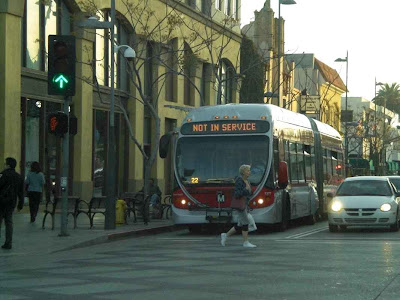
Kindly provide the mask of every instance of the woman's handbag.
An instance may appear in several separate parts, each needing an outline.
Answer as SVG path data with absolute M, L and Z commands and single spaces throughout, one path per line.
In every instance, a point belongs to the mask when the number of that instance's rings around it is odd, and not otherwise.
M 246 196 L 243 196 L 239 198 L 233 197 L 233 198 L 231 202 L 231 208 L 236 209 L 241 211 L 245 210 L 246 206 Z
M 253 216 L 249 213 L 248 212 L 248 216 L 247 214 L 249 222 L 248 231 L 251 232 L 257 230 L 257 227 L 254 220 Z

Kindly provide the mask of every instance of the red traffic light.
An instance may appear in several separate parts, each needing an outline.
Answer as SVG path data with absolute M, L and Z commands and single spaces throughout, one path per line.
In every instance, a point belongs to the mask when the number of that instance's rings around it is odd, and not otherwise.
M 337 169 L 335 170 L 339 170 L 342 169 L 342 165 L 338 164 L 335 168 Z

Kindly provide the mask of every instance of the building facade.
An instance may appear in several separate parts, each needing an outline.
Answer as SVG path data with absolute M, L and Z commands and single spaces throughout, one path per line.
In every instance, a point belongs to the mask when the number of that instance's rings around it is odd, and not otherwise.
M 47 95 L 47 37 L 51 34 L 74 35 L 76 39 L 76 93 L 70 104 L 70 111 L 78 120 L 78 133 L 70 138 L 69 192 L 86 200 L 105 193 L 105 178 L 108 166 L 109 129 L 111 82 L 110 30 L 81 28 L 78 24 L 94 14 L 102 21 L 110 21 L 110 0 L 85 1 L 63 0 L 42 1 L 30 0 L 7 0 L 0 3 L 0 34 L 4 41 L 0 47 L 0 161 L 11 155 L 17 159 L 21 173 L 26 174 L 32 161 L 39 161 L 45 174 L 48 185 L 48 197 L 52 192 L 59 193 L 62 164 L 62 139 L 48 133 L 46 119 L 51 112 L 62 110 L 63 97 Z M 144 162 L 142 153 L 130 136 L 133 136 L 146 154 L 150 154 L 156 143 L 154 134 L 157 130 L 149 104 L 160 119 L 159 132 L 163 134 L 177 127 L 190 109 L 203 105 L 215 105 L 239 101 L 236 76 L 240 71 L 239 53 L 241 38 L 239 26 L 240 18 L 240 0 L 213 1 L 207 0 L 144 0 L 116 0 L 115 45 L 128 45 L 136 51 L 136 58 L 129 61 L 125 59 L 123 48 L 115 54 L 115 117 L 117 156 L 117 177 L 118 194 L 129 191 L 137 191 L 142 187 Z M 169 193 L 172 187 L 171 158 L 164 160 L 157 158 L 152 169 L 152 175 L 164 193 Z
M 294 63 L 294 84 L 295 88 L 301 91 L 300 112 L 330 125 L 341 133 L 341 95 L 346 92 L 346 87 L 336 70 L 319 60 L 312 54 L 288 54 L 286 59 Z
M 242 34 L 244 38 L 242 45 L 243 50 L 242 55 L 242 62 L 241 69 L 244 76 L 241 93 L 241 101 L 246 102 L 271 103 L 299 113 L 299 107 L 298 103 L 300 92 L 294 85 L 294 64 L 286 58 L 284 44 L 284 18 L 275 18 L 275 14 L 270 5 L 270 1 L 268 0 L 260 11 L 255 11 L 254 21 L 246 25 L 242 29 Z M 280 23 L 280 37 L 278 28 Z M 257 93 L 253 94 L 256 89 Z M 280 47 L 277 46 L 280 42 Z M 280 101 L 278 100 L 279 95 Z
M 348 110 L 352 111 L 353 120 L 347 124 L 349 147 L 348 157 L 354 175 L 366 175 L 370 174 L 383 175 L 386 167 L 386 174 L 396 174 L 399 169 L 400 154 L 399 123 L 399 115 L 382 106 L 376 105 L 369 100 L 361 97 L 348 97 Z M 345 110 L 345 98 L 342 98 L 342 109 Z

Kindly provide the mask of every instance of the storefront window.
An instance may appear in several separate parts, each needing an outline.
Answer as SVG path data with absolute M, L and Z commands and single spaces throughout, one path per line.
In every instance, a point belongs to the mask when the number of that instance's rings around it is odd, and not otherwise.
M 41 61 L 40 38 L 40 1 L 27 1 L 26 6 L 26 20 L 27 18 L 26 24 L 28 24 L 26 30 L 26 40 L 27 44 L 26 57 L 26 67 L 38 70 L 42 69 L 41 68 Z
M 57 33 L 57 6 L 55 1 L 53 0 L 54 1 L 49 1 L 45 2 L 44 9 L 44 14 L 45 32 L 45 36 L 44 40 L 45 44 L 45 60 L 44 58 L 45 66 L 45 71 L 47 71 L 48 67 L 47 65 L 48 63 L 47 55 L 48 51 L 48 36 L 51 35 L 56 35 Z
M 48 35 L 63 34 L 70 34 L 71 28 L 71 14 L 63 1 L 50 0 L 42 1 L 26 0 L 26 11 L 24 17 L 22 32 L 23 41 L 22 44 L 24 48 L 22 50 L 26 63 L 23 59 L 24 65 L 28 68 L 39 70 L 43 70 L 47 71 Z
M 105 42 L 104 44 L 106 31 L 101 29 L 97 29 L 96 32 L 96 48 L 95 52 L 96 60 L 96 77 L 99 85 L 105 85 L 105 68 L 106 64 L 105 59 Z M 100 21 L 104 21 L 104 16 L 100 16 Z

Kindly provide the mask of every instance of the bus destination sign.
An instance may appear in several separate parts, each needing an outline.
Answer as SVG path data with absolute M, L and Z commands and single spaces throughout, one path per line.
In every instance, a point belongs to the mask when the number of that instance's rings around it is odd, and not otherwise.
M 188 123 L 183 124 L 181 129 L 181 133 L 185 135 L 191 135 L 214 134 L 240 134 L 263 133 L 268 132 L 269 128 L 269 122 L 256 120 L 257 121 L 231 120 L 220 120 L 218 121 L 211 121 Z

